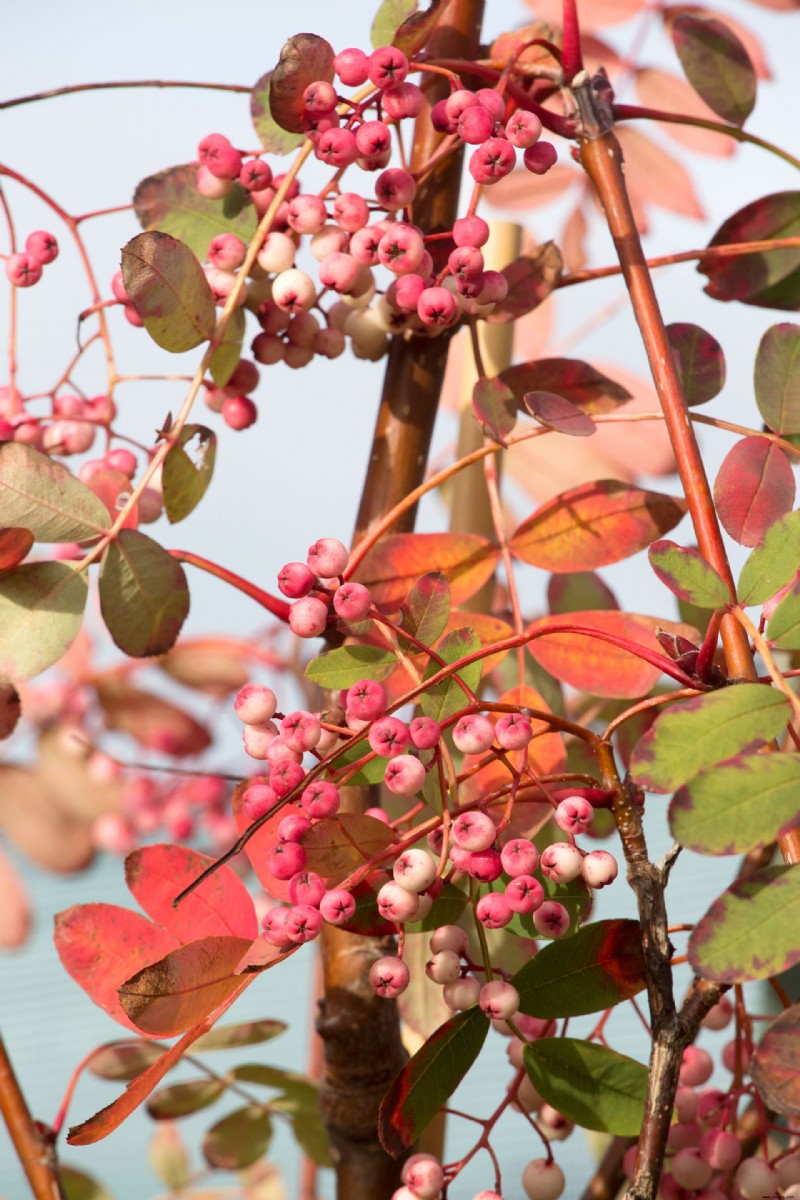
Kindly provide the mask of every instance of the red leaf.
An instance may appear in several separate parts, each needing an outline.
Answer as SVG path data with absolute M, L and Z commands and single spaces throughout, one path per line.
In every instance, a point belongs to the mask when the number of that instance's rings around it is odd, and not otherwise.
M 436 570 L 445 575 L 450 586 L 451 600 L 454 605 L 462 603 L 475 593 L 492 575 L 499 556 L 499 549 L 485 538 L 471 534 L 422 533 L 390 535 L 381 540 L 366 556 L 358 568 L 356 578 L 370 588 L 374 603 L 390 611 L 398 609 L 413 583 L 424 574 Z
M 4 683 L 0 685 L 0 741 L 10 736 L 16 727 L 21 714 L 21 701 L 18 693 L 12 684 Z
M 302 33 L 288 39 L 281 49 L 279 62 L 272 73 L 269 92 L 269 107 L 273 120 L 282 128 L 293 133 L 303 133 L 303 93 L 308 85 L 320 79 L 332 83 L 334 76 L 333 60 L 335 56 L 333 49 L 325 39 L 310 33 Z
M 627 126 L 617 125 L 616 133 L 624 152 L 626 177 L 630 190 L 643 202 L 653 204 L 687 217 L 702 220 L 705 215 L 689 174 L 682 164 L 647 136 Z
M 237 989 L 228 996 L 215 1012 L 189 1030 L 153 1064 L 133 1080 L 121 1096 L 87 1120 L 71 1128 L 67 1140 L 70 1145 L 89 1145 L 101 1140 L 116 1129 L 150 1094 L 165 1075 L 179 1060 L 192 1043 L 210 1030 L 215 1022 L 252 980 L 253 976 L 240 976 Z
M 513 393 L 502 381 L 499 377 L 479 379 L 474 386 L 472 400 L 473 408 L 476 418 L 487 434 L 503 445 L 506 436 L 512 432 L 516 424 L 517 406 Z
M 516 259 L 501 271 L 508 283 L 508 293 L 504 300 L 498 302 L 490 314 L 486 317 L 487 323 L 503 323 L 515 320 L 538 307 L 554 289 L 562 273 L 562 256 L 554 242 L 549 241 Z
M 582 633 L 557 631 L 559 627 L 576 626 L 588 627 L 637 644 L 652 654 L 664 655 L 655 636 L 656 628 L 672 631 L 692 640 L 698 639 L 697 631 L 688 625 L 640 615 L 607 610 L 575 612 L 562 616 L 540 618 L 527 627 L 529 632 L 547 629 L 554 632 L 528 643 L 528 650 L 536 661 L 559 680 L 579 690 L 607 698 L 631 699 L 647 694 L 662 674 L 661 670 L 633 651 Z
M 690 83 L 719 116 L 732 123 L 741 126 L 752 111 L 756 100 L 756 74 L 746 50 L 736 35 L 725 22 L 709 16 L 684 13 L 674 18 L 670 24 L 670 33 L 681 64 Z
M 26 558 L 34 542 L 33 534 L 26 528 L 13 527 L 0 529 L 0 572 L 10 571 Z
M 520 406 L 524 404 L 524 396 L 531 391 L 544 391 L 554 393 L 568 400 L 588 413 L 602 413 L 610 411 L 631 398 L 630 392 L 624 387 L 610 379 L 592 366 L 582 361 L 562 358 L 544 358 L 534 361 L 522 363 L 502 371 L 500 377 L 513 391 Z
M 120 1004 L 117 992 L 119 987 L 133 972 L 162 958 L 176 947 L 177 939 L 170 933 L 136 912 L 114 905 L 100 903 L 74 906 L 56 915 L 54 939 L 57 952 L 64 968 L 95 1002 L 117 1021 L 130 1029 L 137 1029 Z
M 710 279 L 704 291 L 713 298 L 724 301 L 736 300 L 762 307 L 774 307 L 794 312 L 800 305 L 800 246 L 736 256 L 701 259 L 696 269 Z M 798 236 L 800 232 L 800 191 L 789 191 L 764 196 L 739 210 L 722 224 L 709 243 L 709 247 Z
M 777 520 L 792 510 L 795 497 L 795 480 L 792 468 L 784 452 L 769 439 L 762 437 L 747 437 L 738 442 L 725 457 L 714 484 L 714 500 L 721 523 L 730 536 L 741 545 L 752 547 L 760 544 L 768 528 Z
M 668 337 L 682 385 L 687 404 L 691 406 L 702 404 L 715 397 L 722 389 L 725 382 L 726 368 L 723 350 L 715 338 L 702 328 L 691 323 L 674 323 L 667 326 Z
M 521 210 L 528 211 L 533 208 L 544 206 L 558 198 L 580 180 L 580 173 L 573 167 L 557 163 L 543 176 L 535 177 L 528 171 L 522 168 L 513 171 L 490 189 L 486 198 L 491 207 L 502 210 Z
M 144 747 L 177 757 L 199 754 L 211 744 L 211 737 L 205 727 L 186 711 L 154 694 L 129 686 L 125 681 L 106 679 L 96 685 L 98 699 L 103 710 L 106 727 L 127 733 Z
M 707 120 L 718 120 L 717 116 L 685 80 L 669 72 L 648 68 L 643 68 L 636 72 L 636 88 L 640 101 L 644 106 L 682 115 L 694 116 Z M 699 127 L 658 121 L 657 127 L 673 140 L 696 152 L 723 157 L 733 155 L 738 143 L 729 135 Z
M 571 436 L 585 437 L 590 436 L 596 431 L 597 427 L 591 417 L 564 397 L 545 391 L 533 391 L 525 394 L 524 399 L 525 406 L 538 422 L 558 432 Z
M 159 844 L 141 847 L 128 855 L 125 865 L 126 881 L 130 891 L 143 909 L 152 919 L 165 927 L 183 944 L 214 935 L 229 935 L 253 940 L 258 934 L 258 922 L 252 900 L 246 886 L 230 867 L 223 865 L 175 907 L 173 903 L 175 897 L 214 862 L 210 857 L 178 845 Z
M 398 28 L 392 41 L 392 45 L 400 49 L 410 58 L 424 47 L 436 26 L 443 0 L 432 0 L 427 9 L 420 12 L 413 13 Z
M 234 972 L 252 945 L 250 939 L 235 937 L 204 937 L 171 951 L 159 960 L 128 976 L 119 988 L 119 1002 L 135 1027 L 150 1036 L 169 1037 L 182 1033 L 204 1019 L 238 989 L 241 977 Z
M 570 490 L 543 505 L 521 524 L 510 539 L 510 547 L 514 556 L 535 566 L 556 572 L 592 569 L 624 559 L 648 546 L 653 540 L 674 527 L 681 519 L 688 507 L 682 499 L 630 487 L 616 480 L 599 480 Z
M 736 35 L 744 46 L 759 79 L 772 79 L 772 73 L 766 59 L 762 42 L 752 31 L 737 21 L 727 12 L 723 12 L 704 6 L 692 4 L 678 4 L 664 8 L 660 16 L 668 32 L 671 24 L 675 18 L 684 14 L 717 18 L 725 23 Z
M 765 1103 L 775 1111 L 796 1116 L 800 1115 L 800 1004 L 796 1003 L 781 1013 L 767 1028 L 762 1037 L 750 1066 L 750 1073 Z

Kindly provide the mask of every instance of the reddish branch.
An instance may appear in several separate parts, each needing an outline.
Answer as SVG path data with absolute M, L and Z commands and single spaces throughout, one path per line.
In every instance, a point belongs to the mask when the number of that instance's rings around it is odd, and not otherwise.
M 34 1200 L 64 1200 L 64 1195 L 59 1181 L 52 1144 L 45 1131 L 32 1117 L 15 1075 L 3 1041 L 0 1035 L 0 1110 L 8 1129 L 12 1143 L 30 1184 Z

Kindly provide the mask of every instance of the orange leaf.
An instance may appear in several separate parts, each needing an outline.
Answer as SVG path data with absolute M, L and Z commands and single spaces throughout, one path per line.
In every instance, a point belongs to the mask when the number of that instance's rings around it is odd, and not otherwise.
M 718 121 L 719 119 L 685 80 L 669 72 L 644 67 L 636 73 L 636 89 L 641 103 L 648 107 Z M 698 127 L 661 122 L 657 126 L 673 140 L 694 151 L 717 156 L 728 156 L 734 153 L 737 145 L 736 141 L 728 135 Z
M 626 177 L 629 187 L 641 200 L 687 217 L 703 220 L 705 213 L 694 189 L 690 175 L 680 162 L 647 136 L 627 126 L 617 125 L 615 130 L 624 152 Z
M 643 549 L 678 523 L 686 511 L 686 503 L 681 499 L 628 486 L 618 480 L 600 480 L 571 489 L 543 505 L 522 523 L 509 541 L 514 556 L 535 566 L 555 572 L 588 570 L 622 560 Z
M 359 814 L 341 813 L 336 817 L 323 819 L 314 824 L 301 841 L 306 853 L 306 869 L 322 876 L 331 888 L 339 883 L 373 856 L 379 854 L 392 843 L 394 833 L 388 826 L 375 818 Z
M 227 935 L 253 939 L 258 935 L 258 923 L 250 894 L 241 879 L 227 866 L 220 867 L 175 908 L 172 900 L 214 862 L 212 858 L 179 845 L 158 844 L 141 847 L 128 855 L 125 865 L 126 881 L 130 891 L 148 915 L 169 930 L 184 944 L 213 935 Z
M 252 836 L 246 844 L 244 853 L 249 860 L 258 879 L 265 891 L 276 900 L 283 901 L 288 900 L 288 882 L 277 879 L 267 867 L 268 856 L 277 839 L 277 827 L 286 814 L 284 809 L 279 809 L 277 813 L 261 826 Z M 255 783 L 267 783 L 267 777 L 255 776 L 245 780 L 235 788 L 231 800 L 232 811 L 238 835 L 242 835 L 253 822 L 242 810 L 242 796 L 249 785 Z
M 575 612 L 562 616 L 540 618 L 529 625 L 527 633 L 551 628 L 554 632 L 530 642 L 527 648 L 536 661 L 559 680 L 575 688 L 601 697 L 631 699 L 647 694 L 661 675 L 661 670 L 633 652 L 587 634 L 555 631 L 566 625 L 588 627 L 636 643 L 652 653 L 664 655 L 655 636 L 656 628 L 674 632 L 691 640 L 699 639 L 697 630 L 688 625 L 652 617 L 609 610 Z
M 548 204 L 562 196 L 569 188 L 579 183 L 581 179 L 580 171 L 570 166 L 557 163 L 544 176 L 536 177 L 523 168 L 515 170 L 492 186 L 486 198 L 491 207 L 501 210 L 521 210 L 528 211 Z
M 420 533 L 391 535 L 383 539 L 368 553 L 356 572 L 356 579 L 370 587 L 374 604 L 389 611 L 398 609 L 412 585 L 423 575 L 431 571 L 441 571 L 449 581 L 452 604 L 462 603 L 476 592 L 492 575 L 499 556 L 499 549 L 486 538 L 471 534 Z
M 594 30 L 605 26 L 618 24 L 628 20 L 644 7 L 642 0 L 583 0 L 580 9 L 581 24 L 582 28 Z M 527 4 L 542 18 L 559 28 L 562 20 L 562 8 L 560 0 L 526 0 Z
M 34 537 L 28 529 L 20 527 L 0 528 L 0 573 L 11 570 L 26 558 L 34 542 Z

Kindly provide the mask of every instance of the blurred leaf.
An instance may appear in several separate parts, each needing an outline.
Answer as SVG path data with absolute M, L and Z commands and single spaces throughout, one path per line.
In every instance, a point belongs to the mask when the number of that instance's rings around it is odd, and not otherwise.
M 195 1113 L 213 1104 L 227 1090 L 223 1080 L 204 1077 L 197 1079 L 173 1084 L 153 1093 L 148 1100 L 146 1105 L 149 1116 L 157 1120 L 170 1120 Z
M 545 570 L 565 572 L 591 569 L 625 559 L 645 548 L 656 538 L 674 527 L 686 513 L 686 502 L 682 499 L 631 487 L 616 480 L 598 480 L 566 491 L 540 507 L 519 526 L 510 538 L 510 549 L 516 558 Z
M 479 590 L 492 575 L 499 556 L 499 549 L 487 539 L 474 534 L 460 533 L 389 534 L 369 551 L 356 572 L 356 579 L 370 587 L 374 604 L 391 611 L 399 608 L 410 589 L 423 574 L 439 570 L 446 578 L 450 588 L 452 605 L 459 605 Z
M 4 740 L 12 734 L 18 723 L 21 713 L 21 703 L 19 695 L 12 684 L 0 684 L 0 740 Z
M 231 1078 L 237 1081 L 275 1089 L 283 1093 L 285 1111 L 299 1112 L 317 1108 L 319 1101 L 319 1087 L 306 1076 L 284 1069 L 258 1063 L 254 1064 L 240 1064 L 231 1070 Z
M 217 1027 L 201 1038 L 195 1044 L 195 1053 L 201 1053 L 217 1050 L 227 1050 L 266 1042 L 282 1034 L 287 1028 L 286 1022 L 278 1020 L 263 1019 L 243 1022 L 230 1025 Z
M 211 638 L 183 639 L 159 661 L 158 666 L 169 676 L 183 685 L 222 699 L 234 692 L 249 681 L 250 674 L 246 664 L 246 651 L 224 638 Z
M 402 23 L 412 14 L 416 12 L 417 6 L 417 0 L 382 0 L 372 24 L 370 32 L 370 38 L 373 48 L 377 49 L 391 44 L 394 37 Z
M 309 663 L 304 672 L 305 676 L 318 686 L 328 689 L 341 689 L 350 687 L 360 680 L 367 679 L 379 681 L 390 677 L 398 669 L 398 661 L 394 652 L 389 649 L 368 645 L 355 644 L 342 646 L 323 653 Z
M 64 1200 L 113 1200 L 112 1196 L 100 1182 L 84 1172 L 63 1164 L 58 1165 L 58 1175 L 64 1195 Z
M 541 1039 L 525 1046 L 523 1056 L 527 1073 L 537 1091 L 562 1114 L 584 1128 L 598 1130 L 620 1136 L 637 1136 L 641 1130 L 647 1086 L 648 1072 L 644 1065 L 605 1047 L 576 1038 L 564 1037 Z
M 445 630 L 450 614 L 450 590 L 445 576 L 437 571 L 432 571 L 418 579 L 411 587 L 404 601 L 401 612 L 402 620 L 402 628 L 424 644 L 432 646 Z
M 390 1086 L 381 1103 L 378 1130 L 380 1141 L 389 1154 L 397 1156 L 414 1143 L 421 1132 L 449 1099 L 478 1056 L 489 1028 L 489 1021 L 476 1006 L 454 1016 L 437 1030 L 403 1068 Z
M 795 754 L 777 753 L 740 754 L 696 775 L 675 793 L 669 809 L 669 823 L 672 836 L 689 850 L 708 855 L 745 854 L 775 841 L 781 833 L 800 824 L 800 807 L 797 799 L 800 786 L 800 760 Z
M 228 1170 L 239 1170 L 252 1164 L 266 1154 L 272 1137 L 272 1125 L 269 1115 L 258 1106 L 248 1105 L 231 1113 L 209 1129 L 203 1140 L 203 1154 L 210 1167 Z
M 555 288 L 562 273 L 563 264 L 560 250 L 554 242 L 548 241 L 516 259 L 501 271 L 508 284 L 508 295 L 496 304 L 486 319 L 489 324 L 515 321 L 540 305 Z
M 601 1011 L 637 994 L 646 986 L 645 969 L 640 927 L 636 920 L 605 920 L 586 925 L 572 936 L 547 945 L 510 980 L 520 993 L 520 1011 L 527 1015 L 542 1018 L 561 1018 Z
M 691 934 L 688 945 L 688 958 L 695 973 L 719 982 L 732 984 L 767 978 L 788 970 L 800 961 L 797 931 L 800 920 L 800 872 L 792 865 L 763 868 L 734 882 L 712 905 Z
M 215 434 L 203 425 L 189 424 L 183 427 L 176 442 L 170 447 L 163 464 L 162 482 L 165 508 L 170 523 L 178 523 L 192 512 L 203 497 L 211 481 L 214 469 L 217 439 Z
M 252 90 L 250 105 L 252 121 L 257 135 L 265 149 L 273 154 L 280 155 L 287 154 L 302 144 L 305 139 L 304 133 L 291 133 L 281 128 L 273 118 L 270 111 L 269 98 L 272 70 L 259 78 Z
M 319 1167 L 333 1167 L 334 1163 L 327 1132 L 318 1111 L 311 1112 L 304 1110 L 291 1118 L 291 1126 L 294 1137 L 303 1153 Z
M 800 1115 L 800 1004 L 795 1003 L 783 1012 L 768 1025 L 760 1040 L 749 1068 L 749 1072 L 765 1104 L 773 1111 L 794 1116 Z
M 780 649 L 789 650 L 800 649 L 800 587 L 796 581 L 789 591 L 780 601 L 773 612 L 768 622 L 766 632 L 769 642 Z
M 211 744 L 211 738 L 206 728 L 187 712 L 156 695 L 127 685 L 123 680 L 106 677 L 97 684 L 97 693 L 107 728 L 127 733 L 146 748 L 177 757 L 199 754 Z
M 644 67 L 637 70 L 635 83 L 640 103 L 646 107 L 717 121 L 716 115 L 685 79 L 669 71 Z M 736 151 L 736 142 L 728 135 L 715 130 L 669 122 L 658 122 L 658 128 L 670 139 L 695 152 L 713 156 L 728 157 Z
M 800 246 L 727 257 L 709 257 L 698 261 L 697 271 L 707 276 L 709 281 L 704 290 L 710 297 L 723 301 L 737 300 L 750 305 L 796 311 L 800 306 Z M 787 191 L 762 197 L 739 210 L 724 222 L 709 243 L 709 247 L 800 236 L 800 191 Z
M 619 606 L 615 596 L 602 579 L 592 571 L 551 575 L 547 593 L 549 610 L 552 615 L 564 615 L 575 611 L 596 610 L 617 610 Z
M 642 220 L 641 210 L 653 205 L 690 219 L 704 220 L 705 213 L 689 169 L 684 164 L 683 155 L 675 157 L 650 136 L 621 122 L 614 129 L 623 151 L 625 175 L 637 223 L 644 233 L 647 227 L 646 219 Z
M 29 529 L 17 527 L 0 529 L 0 574 L 10 571 L 25 559 L 33 546 L 34 538 Z M 3 503 L 3 495 L 0 491 L 0 507 Z M 4 486 L 0 474 L 0 487 Z
M 158 1176 L 171 1190 L 180 1191 L 190 1182 L 190 1161 L 188 1151 L 177 1129 L 171 1125 L 159 1125 L 154 1132 L 148 1148 L 148 1158 L 153 1169 Z M 192 1200 L 204 1200 L 204 1197 L 193 1193 Z M 213 1196 L 206 1199 L 213 1200 Z
M 473 693 L 479 685 L 481 676 L 481 662 L 477 661 L 463 667 L 452 676 L 433 685 L 419 697 L 420 709 L 424 715 L 432 718 L 440 723 L 463 707 L 467 701 L 464 691 L 456 680 L 460 679 Z M 480 640 L 470 627 L 450 631 L 436 646 L 436 655 L 447 664 L 452 664 L 480 650 Z M 425 670 L 423 680 L 431 679 L 442 669 L 438 662 L 431 660 Z
M 668 337 L 680 378 L 686 401 L 689 406 L 696 406 L 707 402 L 719 394 L 725 384 L 726 368 L 722 347 L 713 336 L 699 326 L 689 323 L 674 323 L 667 326 Z
M 756 75 L 748 54 L 738 37 L 723 22 L 712 17 L 684 14 L 672 20 L 670 30 L 675 48 L 686 76 L 703 100 L 722 118 L 736 125 L 742 125 L 754 107 L 756 98 Z
M 165 1049 L 163 1045 L 141 1038 L 132 1040 L 112 1042 L 99 1047 L 91 1056 L 86 1065 L 90 1073 L 100 1078 L 111 1081 L 121 1080 L 126 1082 L 135 1078 L 157 1061 Z
M 31 910 L 27 890 L 20 874 L 1 846 L 0 848 L 0 949 L 7 950 L 18 948 L 26 942 L 31 928 Z
M 215 384 L 219 388 L 224 388 L 235 370 L 241 358 L 242 345 L 246 327 L 246 318 L 242 308 L 235 308 L 231 313 L 221 341 L 214 352 L 209 367 L 209 371 Z
M 53 802 L 52 794 L 41 774 L 26 767 L 0 763 L 0 830 L 18 849 L 37 865 L 49 871 L 70 872 L 85 869 L 91 861 L 94 853 L 90 827 L 86 821 L 75 817 Z
M 172 648 L 188 614 L 190 602 L 187 580 L 182 567 L 159 543 L 137 530 L 123 529 L 108 546 L 103 557 L 99 583 L 100 601 L 103 618 L 117 646 L 132 657 L 147 657 L 164 653 Z
M 726 606 L 733 599 L 726 584 L 714 569 L 706 561 L 698 551 L 690 547 L 682 547 L 671 541 L 664 539 L 652 543 L 647 556 L 656 575 L 674 594 L 698 607 L 713 609 Z
M 570 436 L 589 437 L 596 431 L 596 424 L 589 415 L 564 397 L 545 391 L 533 391 L 524 395 L 524 406 L 539 423 L 558 432 Z
M 7 532 L 20 527 L 29 530 L 36 542 L 78 542 L 96 538 L 109 529 L 108 514 L 105 507 L 81 481 L 74 477 L 66 467 L 29 446 L 16 442 L 2 442 L 0 446 L 0 526 Z
M 353 871 L 364 864 L 368 859 L 386 849 L 394 839 L 394 832 L 387 825 L 373 817 L 342 812 L 335 817 L 318 820 L 301 840 L 306 854 L 306 870 L 315 872 L 325 878 L 329 887 L 334 887 Z
M 413 13 L 405 19 L 397 30 L 391 44 L 400 49 L 410 58 L 425 46 L 438 21 L 443 0 L 430 0 L 428 8 L 420 12 Z
M 637 782 L 649 790 L 672 792 L 704 769 L 749 749 L 770 741 L 781 733 L 789 717 L 787 699 L 775 689 L 757 683 L 742 683 L 673 704 L 659 716 L 634 749 L 630 766 L 631 773 Z
M 202 262 L 206 257 L 210 241 L 222 233 L 233 233 L 248 243 L 256 230 L 255 212 L 249 196 L 237 182 L 223 199 L 210 199 L 201 195 L 197 188 L 197 163 L 167 169 L 142 181 L 137 186 L 133 199 L 137 220 L 147 230 L 159 230 L 169 234 L 185 243 Z
M 590 414 L 609 412 L 632 397 L 630 392 L 590 365 L 582 361 L 563 358 L 543 358 L 529 362 L 521 363 L 501 371 L 499 376 L 512 390 L 520 407 L 524 407 L 524 397 L 531 392 L 550 392 L 558 395 Z
M 88 588 L 86 575 L 77 573 L 69 564 L 61 562 L 39 562 L 22 565 L 0 577 L 0 626 L 3 630 L 3 642 L 0 651 L 0 682 L 21 681 L 35 676 L 59 660 L 77 637 L 81 626 Z
M 751 547 L 760 544 L 770 526 L 791 511 L 795 497 L 795 481 L 792 468 L 785 453 L 769 439 L 762 437 L 745 437 L 735 444 L 723 461 L 714 484 L 714 501 L 720 521 L 728 534 L 740 544 Z
M 739 577 L 737 592 L 740 602 L 747 606 L 761 604 L 773 596 L 795 576 L 800 558 L 800 511 L 794 511 L 774 522 L 765 532 L 762 543 L 753 550 L 746 561 Z
M 474 385 L 472 397 L 472 404 L 475 417 L 485 434 L 502 443 L 513 430 L 516 424 L 517 405 L 513 393 L 499 377 L 479 379 Z
M 756 357 L 754 372 L 754 383 L 756 402 L 760 413 L 767 425 L 777 433 L 800 433 L 800 326 L 789 323 L 780 323 L 767 329 L 760 341 Z
M 281 128 L 292 133 L 303 133 L 303 94 L 307 86 L 316 81 L 332 82 L 334 78 L 333 62 L 335 55 L 332 47 L 323 37 L 309 33 L 301 33 L 288 39 L 281 49 L 279 62 L 272 73 L 269 88 L 269 106 L 272 118 Z
M 216 312 L 213 294 L 201 265 L 189 246 L 167 233 L 151 231 L 134 236 L 122 249 L 122 272 L 125 289 L 148 333 L 161 348 L 174 353 L 184 352 L 213 337 L 216 321 Z

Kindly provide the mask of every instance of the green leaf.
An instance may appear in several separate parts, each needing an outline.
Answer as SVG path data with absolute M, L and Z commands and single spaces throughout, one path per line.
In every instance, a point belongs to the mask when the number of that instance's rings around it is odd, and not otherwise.
M 689 940 L 688 955 L 690 963 L 697 974 L 709 979 L 732 984 L 767 978 L 788 970 L 800 961 L 800 946 L 797 935 L 800 924 L 800 869 L 794 865 L 765 868 L 737 881 L 716 900 L 695 928 Z
M 309 663 L 304 673 L 309 680 L 326 689 L 341 689 L 350 687 L 360 680 L 368 679 L 379 681 L 388 678 L 397 670 L 398 662 L 394 652 L 388 649 L 367 645 L 348 645 L 323 653 Z M 365 753 L 362 746 L 360 753 Z
M 719 394 L 725 382 L 726 368 L 723 350 L 718 341 L 704 329 L 691 323 L 672 323 L 666 327 L 669 340 L 688 406 L 695 406 L 706 403 Z
M 745 606 L 761 604 L 773 596 L 795 576 L 800 560 L 800 511 L 793 511 L 777 521 L 767 530 L 762 543 L 753 550 L 745 563 L 739 578 L 737 591 L 740 602 Z
M 255 232 L 257 222 L 252 202 L 245 190 L 237 182 L 224 199 L 208 199 L 197 191 L 197 164 L 189 164 L 171 168 L 145 179 L 137 186 L 133 200 L 136 217 L 145 230 L 159 230 L 169 234 L 185 243 L 201 261 L 205 260 L 210 241 L 222 233 L 234 233 L 247 244 Z
M 422 11 L 413 13 L 401 24 L 392 40 L 392 45 L 400 49 L 410 58 L 425 46 L 438 21 L 440 11 L 444 0 L 430 0 L 428 8 Z
M 510 980 L 520 993 L 520 1012 L 538 1018 L 561 1018 L 581 1015 L 606 1009 L 640 992 L 646 985 L 645 968 L 639 923 L 633 920 L 606 920 L 587 925 L 568 938 L 545 946 Z
M 711 109 L 725 120 L 737 125 L 742 125 L 753 109 L 756 97 L 756 74 L 746 49 L 740 40 L 727 25 L 713 17 L 683 13 L 671 21 L 671 32 L 675 48 L 688 81 Z
M 286 1030 L 287 1026 L 285 1022 L 278 1020 L 263 1019 L 216 1027 L 198 1039 L 194 1046 L 194 1053 L 200 1053 L 217 1050 L 226 1050 L 251 1045 L 263 1043 L 280 1035 Z
M 217 387 L 224 388 L 240 361 L 243 341 L 246 327 L 246 318 L 242 308 L 236 308 L 230 315 L 223 336 L 222 341 L 215 350 L 209 366 L 210 373 Z
M 258 79 L 252 90 L 250 104 L 252 122 L 257 135 L 265 149 L 273 154 L 280 155 L 287 154 L 302 144 L 306 136 L 303 132 L 292 133 L 280 127 L 270 113 L 269 96 L 272 73 L 271 70 Z
M 377 49 L 381 47 L 391 45 L 396 32 L 405 20 L 417 10 L 417 0 L 382 0 L 381 4 L 371 26 L 370 37 L 373 48 Z
M 380 1105 L 378 1130 L 380 1141 L 389 1154 L 396 1156 L 409 1147 L 448 1100 L 479 1054 L 489 1029 L 489 1021 L 479 1008 L 474 1007 L 456 1015 L 439 1028 L 406 1064 L 390 1086 Z
M 536 1090 L 561 1113 L 582 1127 L 621 1136 L 637 1136 L 641 1130 L 649 1071 L 643 1064 L 602 1046 L 579 1039 L 567 1037 L 542 1039 L 525 1046 L 523 1054 L 525 1068 Z
M 59 1164 L 58 1173 L 65 1200 L 112 1200 L 112 1196 L 103 1185 L 89 1175 L 70 1166 Z
M 439 894 L 434 901 L 427 915 L 423 920 L 415 922 L 407 922 L 404 927 L 407 932 L 424 932 L 433 931 L 446 924 L 456 924 L 463 913 L 467 903 L 467 895 L 458 887 L 449 881 L 445 881 Z
M 167 233 L 152 231 L 134 236 L 122 249 L 122 272 L 124 285 L 129 297 L 149 334 L 160 347 L 174 353 L 187 351 L 212 338 L 216 323 L 216 312 L 213 294 L 198 259 L 187 245 Z
M 768 1026 L 761 1039 L 749 1068 L 751 1076 L 767 1106 L 774 1111 L 800 1117 L 800 1004 L 796 1003 L 783 1012 Z
M 0 577 L 0 627 L 3 633 L 0 649 L 0 681 L 19 681 L 33 677 L 58 661 L 69 648 L 80 630 L 88 587 L 85 573 L 79 574 L 69 564 L 60 562 L 42 562 L 22 565 Z
M 373 756 L 353 775 L 349 776 L 348 783 L 356 785 L 379 783 L 383 781 L 385 772 L 386 760 L 378 756 Z M 362 740 L 337 756 L 336 765 L 338 771 L 371 753 L 367 740 Z
M 402 608 L 402 628 L 424 644 L 432 646 L 445 630 L 450 614 L 450 590 L 445 576 L 439 572 L 429 572 L 416 581 L 409 591 Z
M 766 631 L 769 642 L 780 649 L 789 650 L 800 649 L 800 584 L 794 583 L 790 591 L 779 602 L 768 622 Z
M 788 719 L 788 702 L 780 692 L 768 686 L 754 683 L 742 683 L 676 703 L 660 716 L 637 744 L 631 757 L 630 772 L 643 787 L 657 791 L 672 792 L 702 770 L 750 748 L 768 742 L 780 734 Z
M 754 384 L 757 407 L 766 424 L 774 431 L 780 433 L 800 433 L 800 326 L 789 323 L 781 323 L 768 328 L 760 340 L 754 367 Z
M 161 545 L 137 530 L 123 529 L 116 540 L 110 543 L 103 558 L 99 583 L 100 601 L 103 618 L 117 646 L 132 657 L 143 657 L 165 653 L 174 645 L 189 610 L 188 584 L 182 567 Z
M 277 1089 L 283 1093 L 285 1101 L 283 1105 L 286 1111 L 301 1111 L 318 1107 L 319 1089 L 317 1085 L 306 1077 L 298 1073 L 258 1063 L 259 1064 L 241 1064 L 232 1069 L 231 1076 L 236 1081 Z
M 187 424 L 182 429 L 177 440 L 171 447 L 164 460 L 162 482 L 165 510 L 170 523 L 177 523 L 191 513 L 203 497 L 211 481 L 214 469 L 217 440 L 216 435 L 207 427 L 197 424 Z
M 223 1079 L 203 1078 L 179 1083 L 168 1086 L 153 1093 L 148 1100 L 146 1106 L 149 1115 L 155 1120 L 169 1120 L 192 1114 L 213 1104 L 227 1090 Z
M 334 1166 L 328 1134 L 318 1111 L 312 1112 L 306 1109 L 300 1112 L 291 1119 L 291 1126 L 294 1137 L 304 1154 L 320 1167 L 330 1167 Z
M 119 1080 L 129 1081 L 133 1079 L 159 1059 L 164 1049 L 163 1045 L 142 1039 L 115 1042 L 99 1047 L 93 1054 L 87 1064 L 87 1069 L 97 1077 L 112 1081 Z
M 231 1113 L 209 1129 L 203 1140 L 203 1154 L 208 1164 L 212 1167 L 228 1170 L 240 1170 L 253 1164 L 266 1154 L 272 1137 L 272 1125 L 269 1115 L 257 1105 L 248 1105 Z
M 682 547 L 666 538 L 652 543 L 648 552 L 651 565 L 658 578 L 678 597 L 700 608 L 716 609 L 724 607 L 731 602 L 732 598 L 726 584 L 696 549 Z
M 781 832 L 800 824 L 800 755 L 775 752 L 741 755 L 697 775 L 676 793 L 670 805 L 669 814 L 670 829 L 674 838 L 687 848 L 701 854 L 721 855 L 746 853 L 775 841 Z
M 99 498 L 84 484 L 74 477 L 66 467 L 29 446 L 15 442 L 2 442 L 0 446 L 0 528 L 20 527 L 29 530 L 36 542 L 80 542 L 100 536 L 110 527 L 108 510 Z
M 420 697 L 420 707 L 423 714 L 441 722 L 459 710 L 468 702 L 462 689 L 455 680 L 458 676 L 472 692 L 479 686 L 481 675 L 481 662 L 477 661 L 463 668 L 455 675 L 434 685 Z M 469 627 L 463 627 L 448 633 L 436 647 L 436 654 L 447 664 L 453 664 L 466 656 L 480 651 L 480 639 Z M 439 663 L 431 661 L 425 669 L 423 680 L 429 679 L 442 669 Z

